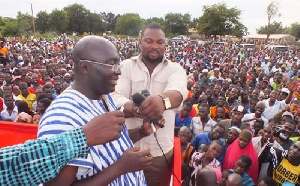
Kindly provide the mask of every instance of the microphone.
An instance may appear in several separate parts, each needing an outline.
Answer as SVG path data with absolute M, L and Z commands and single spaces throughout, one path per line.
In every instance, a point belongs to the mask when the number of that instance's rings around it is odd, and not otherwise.
M 150 92 L 146 89 L 145 89 L 141 91 L 141 93 L 146 99 L 149 95 L 150 97 Z M 159 124 L 157 120 L 151 120 L 152 123 L 153 121 L 153 123 L 161 128 L 165 127 L 164 126 L 164 125 Z
M 132 95 L 132 99 L 135 105 L 140 106 L 142 103 L 146 98 L 143 94 L 143 93 L 148 96 L 150 95 L 149 91 L 147 90 L 143 90 L 142 93 L 136 93 Z M 151 119 L 150 124 L 153 131 L 154 135 L 156 135 L 156 129 L 154 125 L 154 123 Z

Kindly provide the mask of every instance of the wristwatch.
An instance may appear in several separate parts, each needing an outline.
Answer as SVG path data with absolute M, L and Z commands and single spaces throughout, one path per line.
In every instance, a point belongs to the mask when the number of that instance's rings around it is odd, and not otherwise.
M 158 95 L 162 98 L 164 103 L 165 109 L 166 110 L 172 107 L 171 106 L 170 98 L 163 94 Z

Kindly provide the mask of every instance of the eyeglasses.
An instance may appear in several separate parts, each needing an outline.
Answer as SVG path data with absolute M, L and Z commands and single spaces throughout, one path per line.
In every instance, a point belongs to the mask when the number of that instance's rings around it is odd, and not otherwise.
M 92 61 L 88 60 L 79 60 L 81 61 L 94 64 L 99 65 L 101 65 L 106 66 L 111 68 L 113 72 L 114 71 L 115 72 L 120 70 L 120 64 L 119 63 L 111 65 L 110 64 L 106 64 L 101 62 Z

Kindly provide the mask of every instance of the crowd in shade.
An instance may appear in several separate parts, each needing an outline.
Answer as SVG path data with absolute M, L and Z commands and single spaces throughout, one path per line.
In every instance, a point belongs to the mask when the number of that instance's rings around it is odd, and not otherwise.
M 181 144 L 182 174 L 182 185 L 211 185 L 230 186 L 241 185 L 245 186 L 260 185 L 299 185 L 300 164 L 300 53 L 295 49 L 291 48 L 286 51 L 279 51 L 269 48 L 267 43 L 252 41 L 253 47 L 245 47 L 239 42 L 193 42 L 188 40 L 176 41 L 168 40 L 166 47 L 165 56 L 174 63 L 178 63 L 186 70 L 188 92 L 175 118 L 175 127 L 174 135 L 180 138 Z M 64 34 L 52 39 L 43 38 L 37 39 L 33 38 L 26 40 L 2 38 L 0 46 L 0 100 L 1 120 L 37 124 L 53 100 L 71 85 L 74 80 L 72 53 L 76 40 Z M 107 37 L 118 49 L 121 61 L 140 54 L 140 48 L 138 40 Z

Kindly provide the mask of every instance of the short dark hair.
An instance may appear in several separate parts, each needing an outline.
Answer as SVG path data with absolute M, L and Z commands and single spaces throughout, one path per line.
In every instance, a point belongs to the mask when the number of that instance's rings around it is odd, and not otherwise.
M 209 112 L 210 107 L 209 104 L 205 103 L 202 103 L 198 105 L 198 109 L 200 107 L 205 107 Z
M 39 102 L 41 99 L 48 98 L 48 95 L 44 93 L 42 93 L 37 96 L 37 100 L 35 101 Z
M 250 102 L 254 101 L 257 102 L 260 100 L 256 97 L 252 97 L 250 100 Z
M 223 128 L 225 131 L 225 127 L 222 125 L 218 123 L 219 124 L 214 125 L 213 129 L 215 129 L 217 127 Z
M 217 144 L 223 148 L 223 143 L 219 140 L 213 140 L 211 143 L 211 144 L 216 143 Z
M 48 84 L 45 84 L 43 87 L 43 91 L 45 91 L 45 89 L 50 88 L 52 89 L 52 85 Z
M 250 157 L 245 155 L 242 155 L 242 157 L 241 155 L 239 159 L 244 163 L 245 163 L 247 168 L 245 169 L 249 169 L 252 163 L 252 161 Z
M 39 103 L 42 103 L 46 108 L 49 107 L 52 101 L 51 100 L 47 98 L 42 98 L 44 99 L 39 100 Z
M 158 24 L 154 22 L 148 24 L 142 29 L 141 33 L 141 37 L 145 36 L 144 35 L 144 33 L 146 29 L 159 29 L 163 31 L 162 27 Z
M 192 104 L 189 99 L 187 99 L 183 101 L 183 105 L 188 106 L 186 107 L 192 108 Z

